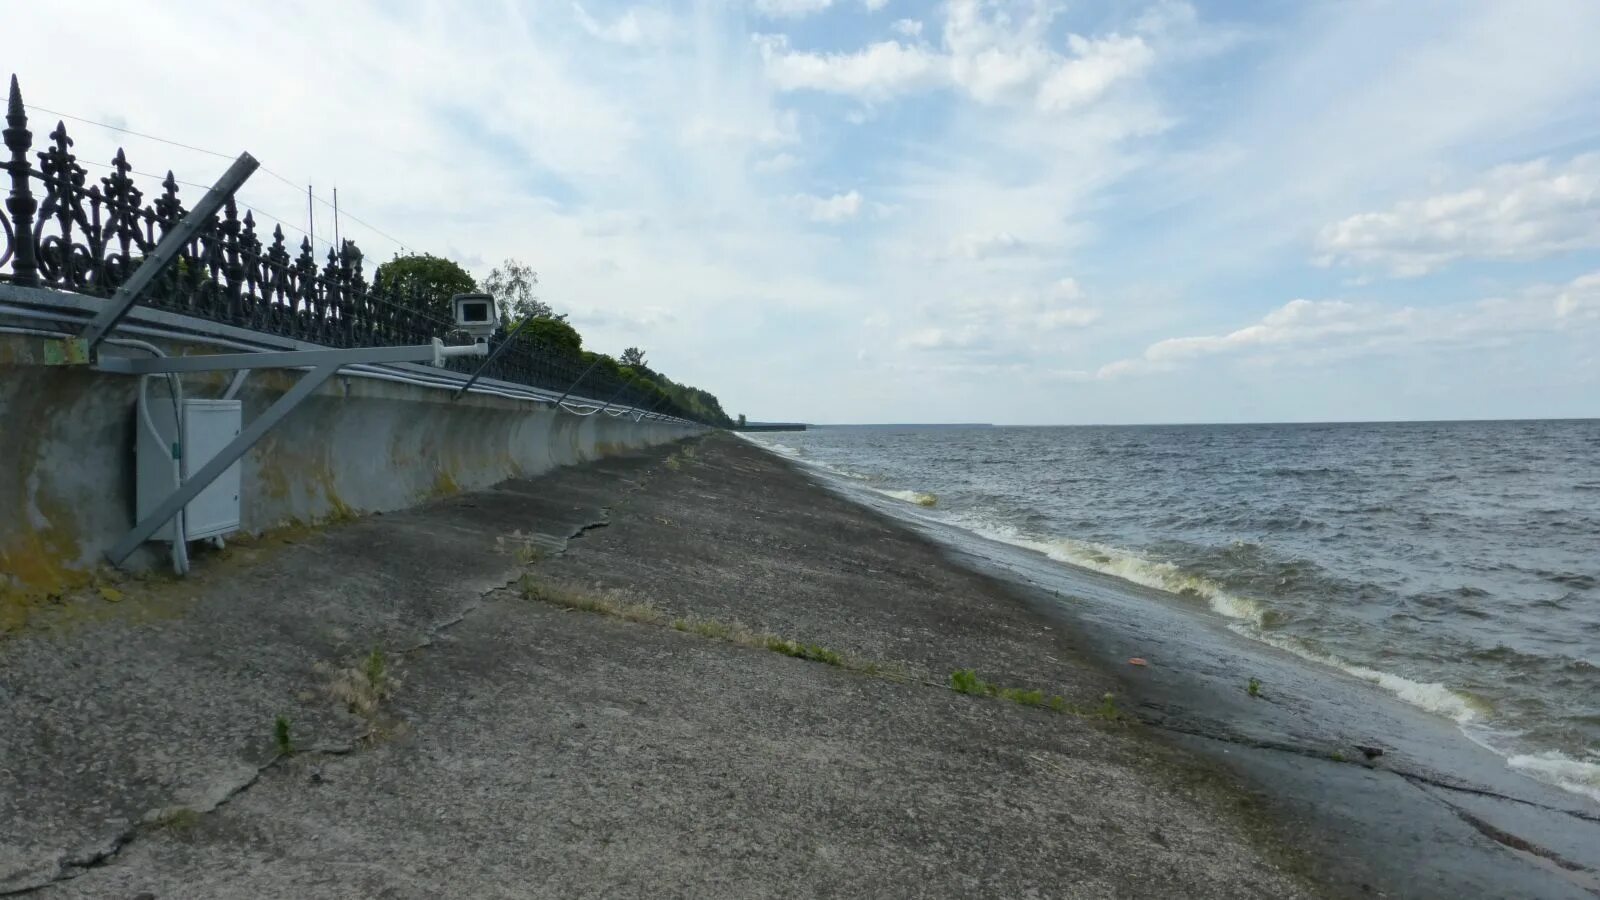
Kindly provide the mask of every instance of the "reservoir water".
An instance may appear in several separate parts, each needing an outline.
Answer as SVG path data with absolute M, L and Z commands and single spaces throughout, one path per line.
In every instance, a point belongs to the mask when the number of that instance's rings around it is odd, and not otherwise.
M 1600 801 L 1600 420 L 1562 421 L 1104 427 L 834 427 L 752 437 L 850 486 L 897 500 L 908 515 L 925 517 L 1174 595 L 1201 615 L 1221 618 L 1234 631 L 1360 678 L 1414 706 L 1455 722 L 1468 736 L 1504 757 L 1511 769 Z

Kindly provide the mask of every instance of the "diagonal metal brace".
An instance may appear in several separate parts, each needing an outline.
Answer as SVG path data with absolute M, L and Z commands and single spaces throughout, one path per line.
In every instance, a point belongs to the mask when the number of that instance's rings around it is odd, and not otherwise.
M 196 235 L 259 166 L 259 162 L 248 153 L 242 153 L 216 183 L 157 245 L 130 277 L 117 290 L 107 304 L 80 334 L 79 339 L 85 343 L 91 359 L 95 348 L 122 319 L 154 281 L 177 257 L 182 248 L 193 240 Z
M 240 459 L 271 429 L 339 370 L 340 364 L 331 363 L 320 366 L 304 376 L 192 476 L 181 483 L 178 488 L 141 521 L 106 554 L 112 565 L 119 565 L 155 532 L 163 526 L 229 467 Z
M 571 396 L 573 392 L 583 380 L 586 377 L 598 366 L 603 357 L 598 355 L 595 360 L 578 376 L 561 396 L 555 401 L 554 406 L 559 410 L 560 405 Z
M 525 316 L 475 370 L 467 382 L 455 392 L 451 399 L 452 403 L 461 398 L 476 382 L 487 368 L 502 353 L 512 345 L 512 341 L 533 318 L 532 316 Z

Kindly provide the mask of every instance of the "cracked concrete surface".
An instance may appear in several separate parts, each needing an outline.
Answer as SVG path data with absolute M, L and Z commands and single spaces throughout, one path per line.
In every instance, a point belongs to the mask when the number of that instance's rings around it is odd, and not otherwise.
M 48 897 L 621 896 L 1303 896 L 1296 856 L 1272 841 L 1233 782 L 1131 729 L 861 674 L 754 649 L 528 602 L 509 587 L 530 561 L 539 575 L 627 591 L 675 613 L 719 617 L 939 676 L 970 664 L 998 682 L 1036 686 L 1092 703 L 1108 682 L 1061 647 L 1055 628 L 992 581 L 945 564 L 937 549 L 875 516 L 820 492 L 782 463 L 729 439 L 713 438 L 669 468 L 661 451 L 608 461 L 294 538 L 295 544 L 241 548 L 185 586 L 154 585 L 123 600 L 128 610 L 159 609 L 10 638 L 0 659 L 6 717 L 22 725 L 0 735 L 7 773 L 0 787 L 1 886 Z M 397 649 L 400 687 L 376 724 L 345 713 L 319 692 L 317 662 L 348 663 L 374 646 Z M 292 718 L 297 741 L 331 750 L 275 759 L 270 724 L 278 713 Z M 158 825 L 136 825 L 153 811 L 181 805 L 211 811 Z M 95 865 L 80 855 L 121 835 L 134 837 Z M 533 560 L 520 546 L 566 552 Z M 258 772 L 247 791 L 228 777 Z M 221 806 L 202 799 L 230 783 Z
M 814 896 L 1585 896 L 1591 820 L 1576 816 L 1566 837 L 1516 848 L 1508 807 L 1538 818 L 1561 813 L 1427 770 L 1401 745 L 1371 766 L 1326 758 L 1324 734 L 1254 726 L 1222 702 L 1203 708 L 1173 694 L 1129 695 L 1085 647 L 1121 654 L 1110 636 L 1044 609 L 1025 583 L 1007 584 L 950 561 L 973 562 L 821 490 L 785 462 L 721 436 L 663 466 L 666 450 L 605 461 L 391 515 L 231 551 L 186 585 L 150 585 L 92 623 L 64 616 L 59 627 L 0 643 L 0 713 L 22 726 L 0 734 L 0 890 L 53 897 Z M 623 591 L 674 614 L 729 621 L 907 668 L 905 683 L 525 600 L 512 586 L 530 566 L 536 577 Z M 1090 707 L 1109 689 L 1149 726 L 1118 726 L 943 690 L 948 672 L 969 666 L 994 683 L 1044 689 Z M 349 714 L 326 699 L 316 663 L 348 664 L 377 645 L 394 651 L 401 686 L 374 722 Z M 277 758 L 270 723 L 284 713 L 309 752 Z M 205 813 L 173 819 L 173 806 Z

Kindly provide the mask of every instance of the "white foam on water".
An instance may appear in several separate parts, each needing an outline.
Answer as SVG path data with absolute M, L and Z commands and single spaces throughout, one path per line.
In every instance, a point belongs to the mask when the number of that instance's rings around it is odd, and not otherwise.
M 910 490 L 884 489 L 873 488 L 874 491 L 882 495 L 926 508 L 936 507 L 938 500 L 937 496 L 931 493 Z
M 1068 539 L 1037 540 L 1023 535 L 1011 527 L 986 521 L 966 519 L 957 523 L 968 529 L 995 540 L 1037 551 L 1053 559 L 1165 592 L 1204 599 L 1212 610 L 1223 616 L 1260 625 L 1268 612 L 1268 608 L 1253 600 L 1232 594 L 1210 580 L 1183 571 L 1175 565 L 1150 560 L 1122 549 L 1098 543 Z
M 1557 751 L 1546 751 L 1541 753 L 1512 755 L 1507 762 L 1513 769 L 1571 792 L 1584 795 L 1600 803 L 1600 756 L 1595 756 L 1593 762 L 1577 760 Z
M 1289 652 L 1302 658 L 1323 664 L 1379 686 L 1406 703 L 1450 719 L 1461 725 L 1473 722 L 1483 713 L 1483 705 L 1469 696 L 1437 682 L 1419 682 L 1401 676 L 1352 663 L 1330 654 L 1318 652 L 1292 636 L 1255 632 L 1234 627 L 1235 632 Z

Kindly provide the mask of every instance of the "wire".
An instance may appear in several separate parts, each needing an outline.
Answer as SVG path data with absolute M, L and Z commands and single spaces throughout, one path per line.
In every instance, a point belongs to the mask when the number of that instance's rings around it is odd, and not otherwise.
M 236 156 L 168 139 L 122 127 L 30 104 L 24 104 L 25 108 L 138 137 L 224 159 L 233 160 Z M 340 209 L 340 218 L 346 217 L 397 245 L 408 254 L 412 252 L 407 244 L 344 209 Z M 304 187 L 264 165 L 260 165 L 260 170 L 297 191 Z M 336 207 L 330 201 L 311 193 L 314 199 L 331 209 Z M 180 181 L 177 183 L 198 187 L 206 191 L 209 186 Z M 91 163 L 95 165 L 106 165 L 99 163 Z
M 326 239 L 316 237 L 306 230 L 263 209 L 257 204 L 247 202 L 243 204 L 249 209 L 279 224 L 309 237 L 318 243 L 334 248 L 332 242 Z M 164 183 L 166 177 L 129 168 L 127 171 L 132 174 Z M 211 186 L 173 178 L 175 184 L 210 191 Z M 113 165 L 81 158 L 78 162 L 113 170 Z
M 226 159 L 233 160 L 234 156 L 131 130 L 127 128 L 97 121 L 53 110 L 32 104 L 23 104 L 26 108 L 45 113 L 147 139 L 193 151 Z
M 403 368 L 383 370 L 376 364 L 353 364 L 343 367 L 341 374 L 453 391 L 457 390 L 462 382 L 460 374 L 443 371 L 422 373 Z M 284 349 L 280 347 L 269 347 L 208 335 L 202 336 L 164 328 L 122 323 L 116 331 L 177 340 L 202 340 L 206 343 L 248 352 Z M 472 387 L 471 392 L 505 397 L 511 399 L 552 404 L 554 392 L 525 385 L 486 379 L 490 384 L 482 382 Z M 79 318 L 0 303 L 0 315 L 78 325 Z M 0 326 L 0 333 L 28 333 L 69 339 L 73 334 L 7 326 Z M 580 413 L 567 402 L 560 403 L 560 409 L 579 416 L 592 415 L 604 409 L 590 400 L 589 413 Z M 690 420 L 657 414 L 655 418 L 659 421 L 690 425 L 700 424 Z M 120 343 L 124 339 L 107 337 L 109 343 Z

